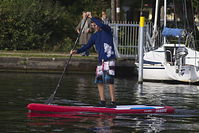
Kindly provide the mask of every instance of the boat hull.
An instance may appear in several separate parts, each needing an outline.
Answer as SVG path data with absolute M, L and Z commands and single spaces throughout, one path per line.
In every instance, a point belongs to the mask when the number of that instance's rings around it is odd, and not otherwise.
M 168 76 L 166 72 L 164 67 L 161 65 L 162 66 L 158 65 L 144 65 L 143 68 L 143 79 L 146 80 L 174 80 Z

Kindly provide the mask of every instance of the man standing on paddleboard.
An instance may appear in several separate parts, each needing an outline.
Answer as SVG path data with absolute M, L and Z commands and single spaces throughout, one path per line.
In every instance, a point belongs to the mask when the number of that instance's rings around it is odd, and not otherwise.
M 115 59 L 116 59 L 113 41 L 113 38 L 110 26 L 107 25 L 103 23 L 103 21 L 97 18 L 92 17 L 90 12 L 87 12 L 87 17 L 91 19 L 91 21 L 93 21 L 95 25 L 95 33 L 93 33 L 88 42 L 88 43 L 79 49 L 75 50 L 71 50 L 70 54 L 78 54 L 84 52 L 90 48 L 91 48 L 94 44 L 98 55 L 98 65 L 96 69 L 96 77 L 95 82 L 98 86 L 99 95 L 100 97 L 100 101 L 97 107 L 104 107 L 115 108 L 116 106 L 115 89 L 114 85 L 115 67 Z M 106 106 L 104 91 L 104 85 L 107 84 L 108 84 L 110 93 L 111 101 L 110 105 Z

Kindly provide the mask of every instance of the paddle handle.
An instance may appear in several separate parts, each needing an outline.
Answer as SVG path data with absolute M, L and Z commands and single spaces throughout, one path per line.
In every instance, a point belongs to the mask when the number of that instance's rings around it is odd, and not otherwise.
M 72 55 L 71 53 L 68 60 L 66 59 L 63 72 L 62 73 L 57 85 L 54 91 L 48 99 L 46 103 L 45 101 L 45 104 L 51 104 L 58 89 L 59 88 L 65 73 L 67 70 L 68 65 L 72 57 Z M 79 33 L 77 38 L 75 42 L 75 45 L 73 47 L 73 51 L 76 47 L 78 42 L 81 35 L 86 22 L 88 18 L 87 16 L 86 18 L 81 29 L 80 28 L 80 33 Z

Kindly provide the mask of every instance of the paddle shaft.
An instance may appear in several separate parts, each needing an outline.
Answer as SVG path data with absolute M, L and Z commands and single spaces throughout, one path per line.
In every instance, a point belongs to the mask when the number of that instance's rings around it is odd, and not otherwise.
M 68 65 L 72 57 L 72 54 L 70 54 L 70 56 L 68 60 L 66 59 L 63 72 L 62 73 L 57 85 L 54 91 L 48 99 L 46 103 L 45 101 L 45 104 L 51 104 L 58 89 L 59 88 L 62 81 L 65 73 L 67 70 Z M 88 17 L 86 17 L 86 18 L 81 29 L 80 28 L 80 33 L 79 33 L 77 38 L 75 42 L 75 44 L 72 50 L 74 50 L 76 47 L 78 42 L 81 35 L 86 22 Z

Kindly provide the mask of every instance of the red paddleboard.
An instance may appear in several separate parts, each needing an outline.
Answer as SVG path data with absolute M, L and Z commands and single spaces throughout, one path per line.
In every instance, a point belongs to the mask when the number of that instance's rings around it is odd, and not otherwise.
M 42 104 L 32 103 L 27 105 L 28 110 L 32 111 L 47 112 L 61 112 L 59 113 L 68 112 L 88 112 L 105 113 L 115 113 L 119 114 L 126 113 L 174 113 L 175 109 L 173 107 L 169 106 L 156 106 L 138 105 L 119 105 L 115 108 L 98 107 L 90 106 L 66 106 L 52 105 Z

